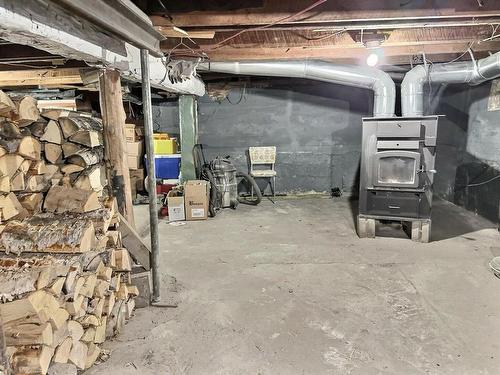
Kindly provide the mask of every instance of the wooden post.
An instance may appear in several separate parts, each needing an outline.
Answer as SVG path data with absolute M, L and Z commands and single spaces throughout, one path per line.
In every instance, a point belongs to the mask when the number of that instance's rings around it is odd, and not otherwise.
M 113 70 L 105 69 L 101 71 L 99 79 L 100 102 L 104 133 L 104 144 L 106 169 L 111 189 L 111 193 L 117 200 L 119 211 L 126 219 L 131 226 L 135 227 L 133 211 L 130 178 L 128 166 L 126 142 L 123 129 L 125 124 L 125 113 L 123 107 L 121 85 L 119 72 Z

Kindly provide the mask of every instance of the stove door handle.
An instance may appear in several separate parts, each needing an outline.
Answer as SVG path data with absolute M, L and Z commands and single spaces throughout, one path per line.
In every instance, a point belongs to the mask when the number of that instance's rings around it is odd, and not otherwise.
M 398 206 L 390 205 L 387 207 L 390 209 L 399 209 L 402 207 Z

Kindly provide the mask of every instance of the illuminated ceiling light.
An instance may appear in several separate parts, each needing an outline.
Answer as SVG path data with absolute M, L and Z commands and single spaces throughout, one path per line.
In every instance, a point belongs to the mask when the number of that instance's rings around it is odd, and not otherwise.
M 373 52 L 368 55 L 366 60 L 366 64 L 371 67 L 375 67 L 378 63 L 379 61 L 379 57 L 377 53 L 376 53 Z

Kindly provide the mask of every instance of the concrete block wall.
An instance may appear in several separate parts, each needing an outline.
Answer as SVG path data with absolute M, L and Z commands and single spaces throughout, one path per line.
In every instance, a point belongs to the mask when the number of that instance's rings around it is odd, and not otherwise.
M 236 88 L 231 90 L 227 99 L 219 102 L 206 96 L 198 100 L 199 124 L 199 141 L 206 146 L 207 158 L 230 155 L 238 169 L 248 171 L 247 151 L 249 146 L 277 146 L 277 191 L 285 193 L 308 192 L 328 192 L 335 187 L 341 187 L 346 194 L 356 193 L 361 141 L 361 118 L 371 114 L 372 100 L 372 93 L 368 90 L 302 80 L 278 79 L 271 87 L 261 88 Z M 175 134 L 179 133 L 176 102 L 154 105 L 153 112 L 155 124 L 165 131 Z

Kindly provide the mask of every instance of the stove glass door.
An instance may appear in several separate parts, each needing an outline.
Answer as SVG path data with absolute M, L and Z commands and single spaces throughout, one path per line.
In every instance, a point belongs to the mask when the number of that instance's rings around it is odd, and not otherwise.
M 420 153 L 407 151 L 384 151 L 375 153 L 374 168 L 374 177 L 373 186 L 379 186 L 402 187 L 418 187 L 419 183 L 418 178 L 418 172 L 420 168 Z

